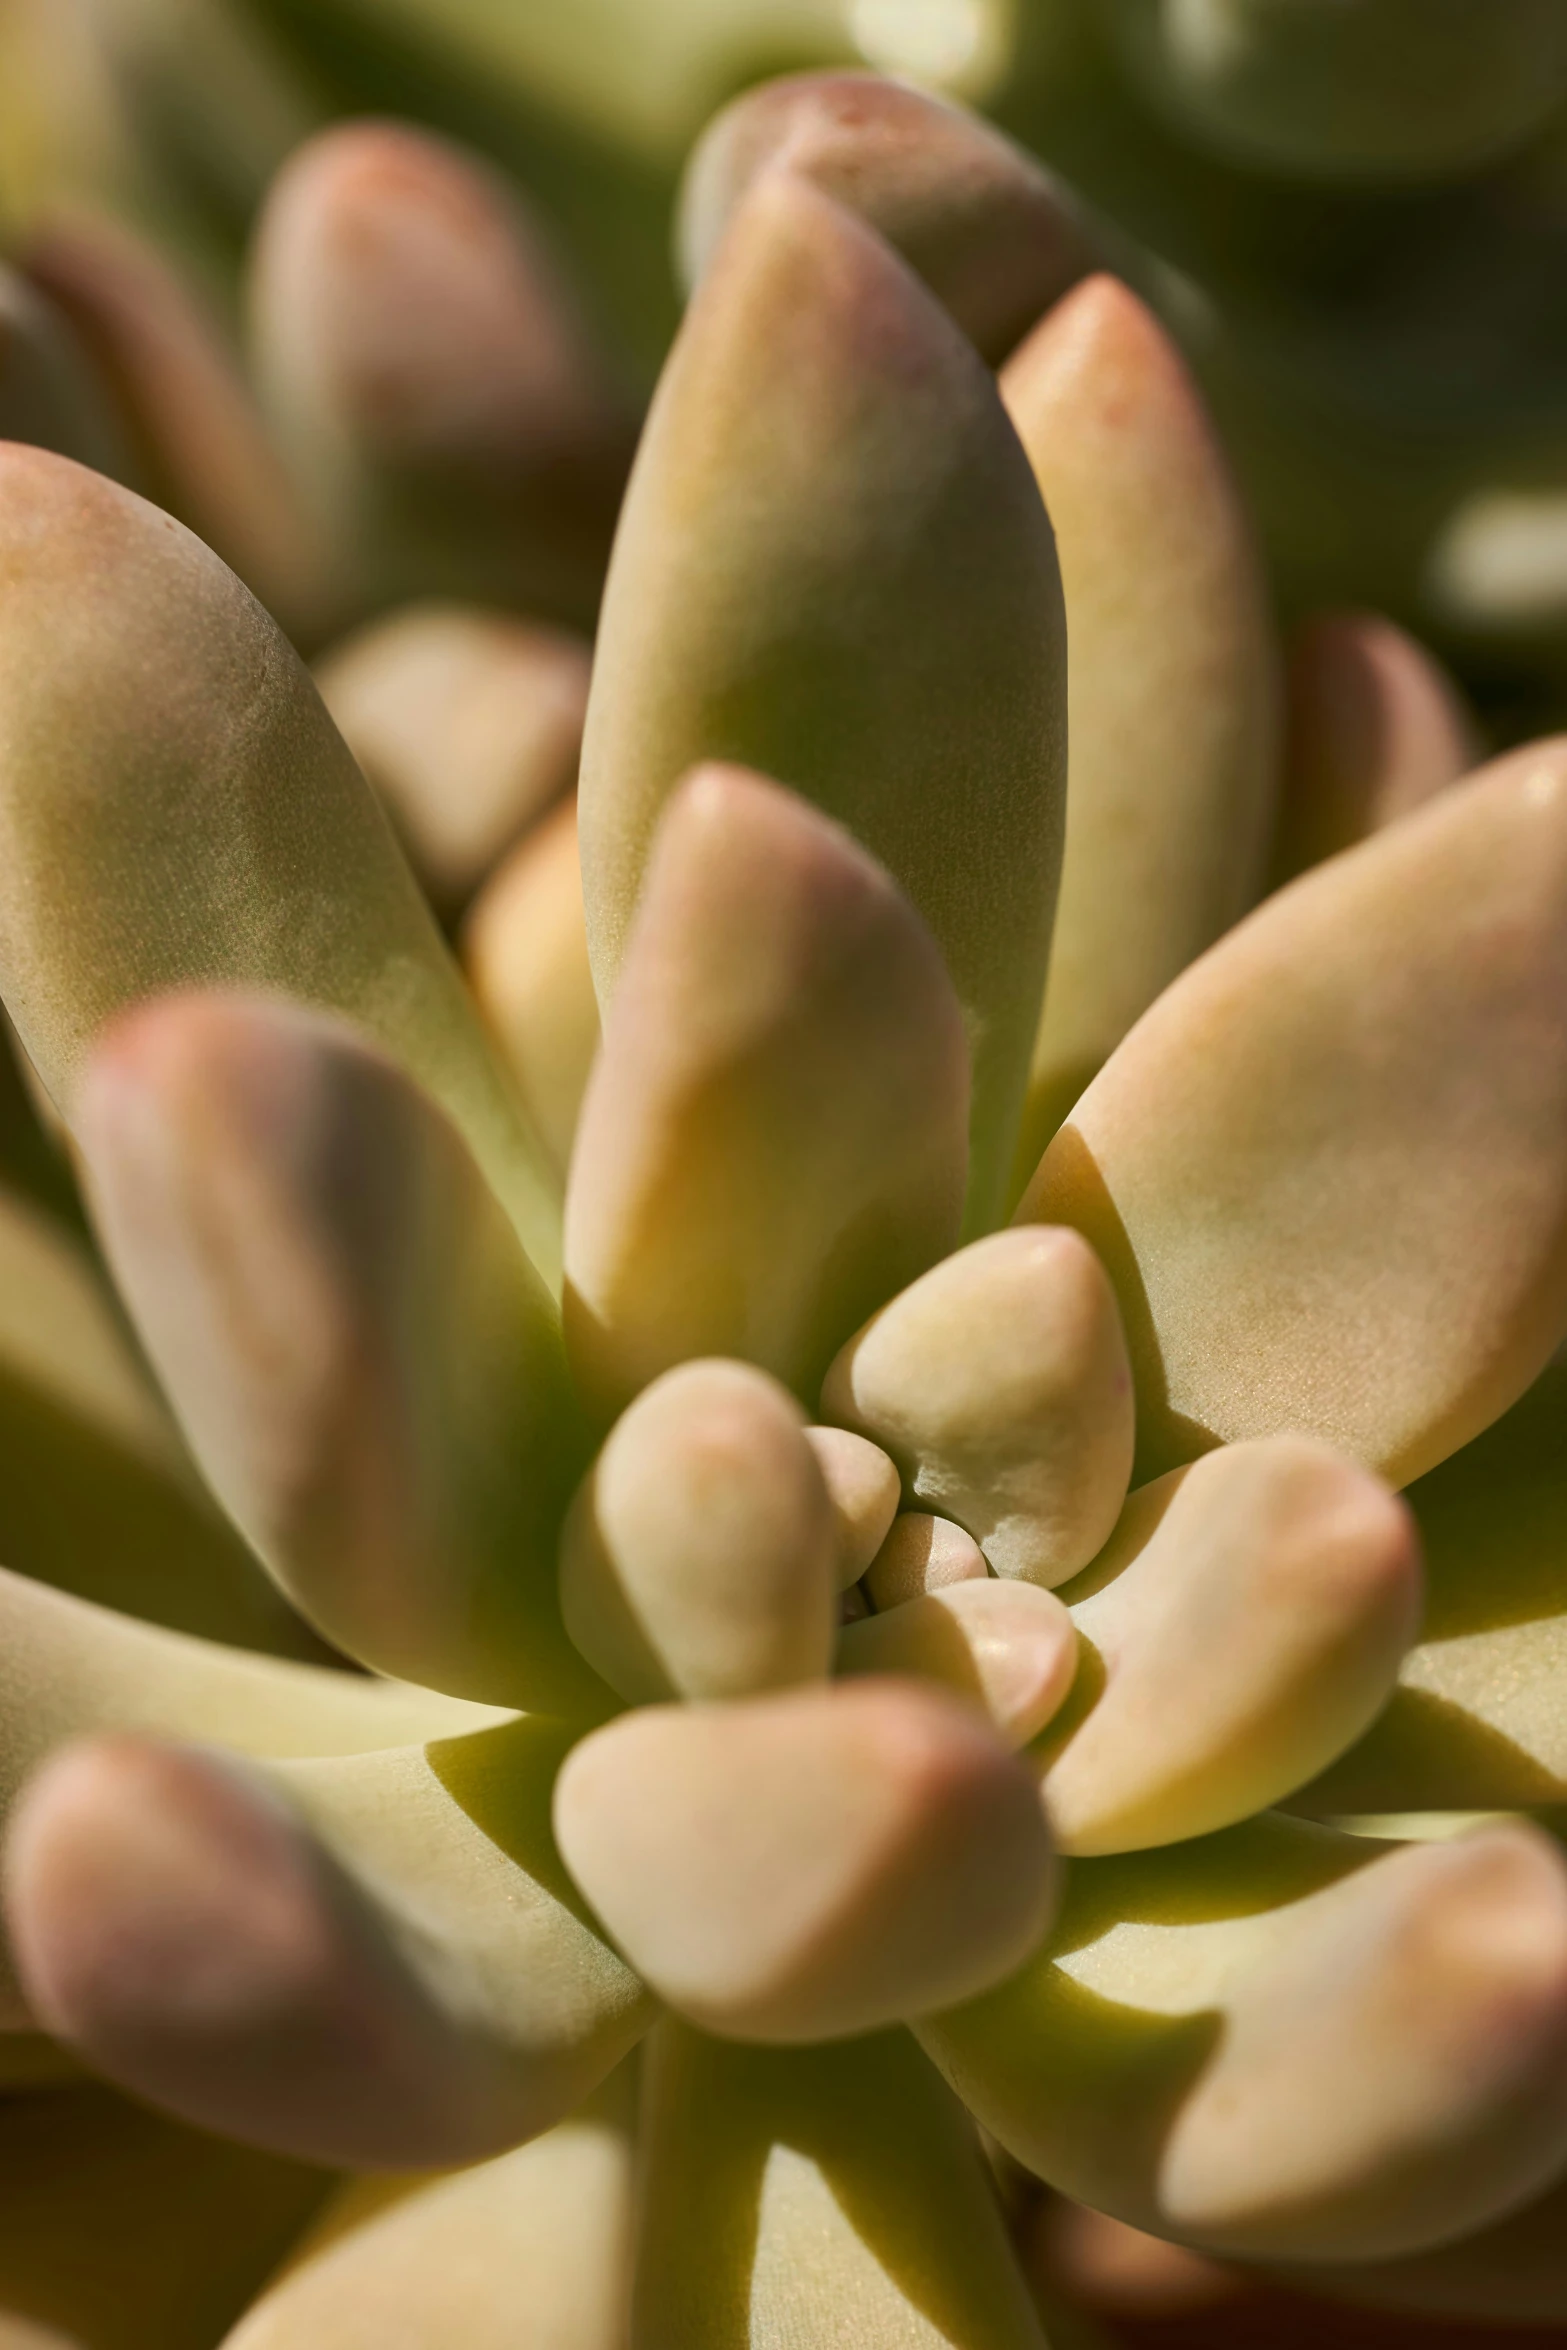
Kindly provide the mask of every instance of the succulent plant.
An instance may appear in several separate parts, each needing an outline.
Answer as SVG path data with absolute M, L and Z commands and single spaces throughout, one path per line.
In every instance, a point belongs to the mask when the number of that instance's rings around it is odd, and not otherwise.
M 568 11 L 475 0 L 12 0 L 0 36 L 0 198 L 21 219 L 60 188 L 94 187 L 221 268 L 282 157 L 344 105 L 420 115 L 490 150 L 536 192 L 649 372 L 674 324 L 662 220 L 686 147 L 715 104 L 783 67 L 867 66 L 986 108 L 1023 147 L 1065 175 L 1143 256 L 1165 317 L 1198 363 L 1291 603 L 1370 602 L 1443 639 L 1517 735 L 1560 712 L 1567 567 L 1561 420 L 1567 402 L 1552 292 L 1563 258 L 1560 174 L 1567 22 L 1559 0 L 866 0 L 670 0 L 659 8 L 583 0 Z
M 477 157 L 408 126 L 374 121 L 337 127 L 304 144 L 271 185 L 244 276 L 250 363 L 240 367 L 202 291 L 137 232 L 93 209 L 56 212 L 34 225 L 0 279 L 0 435 L 57 449 L 151 497 L 219 551 L 307 652 L 333 716 L 376 788 L 440 917 L 454 926 L 505 853 L 548 812 L 559 837 L 580 748 L 590 655 L 579 627 L 593 617 L 632 438 L 632 411 L 526 203 Z M 577 1043 L 568 1012 L 525 1040 L 504 972 L 496 971 L 497 1019 L 522 1059 L 519 1075 L 562 1162 L 596 1027 Z M 10 1158 L 34 1142 L 27 1119 L 11 1120 Z
M 98 1246 L 181 1435 L 149 1391 L 83 1250 L 18 1209 L 14 1429 L 48 1428 L 59 1451 L 63 1534 L 35 1575 L 5 1573 L 5 2166 L 24 2184 L 0 2256 L 19 2336 L 114 2350 L 513 2343 L 521 2311 L 570 2350 L 816 2343 L 1038 2350 L 1041 2323 L 994 2184 L 1027 2174 L 1134 2227 L 1371 2301 L 1530 2318 L 1563 2313 L 1559 2186 L 1567 2158 L 1567 1864 L 1561 1856 L 1561 1339 L 1567 1327 L 1567 749 L 1538 742 L 1480 769 L 1454 689 L 1412 639 L 1365 615 L 1316 623 L 1281 680 L 1261 570 L 1216 432 L 1171 338 L 1043 177 L 991 132 L 890 83 L 788 82 L 720 118 L 691 167 L 681 241 L 696 290 L 649 415 L 619 521 L 592 669 L 578 798 L 523 834 L 464 929 L 477 991 L 524 1081 L 506 1075 L 389 822 L 287 638 L 220 558 L 156 505 L 51 449 L 0 448 L 0 987 L 31 1069 L 65 1126 Z M 506 746 L 539 721 L 529 772 L 559 774 L 576 726 L 472 614 L 421 622 L 412 701 L 394 619 L 323 674 L 452 914 L 505 833 L 431 831 L 442 709 L 482 817 Z M 265 1612 L 182 1449 L 295 1614 Z
M 43 214 L 20 239 L 0 318 L 0 413 L 14 437 L 42 439 L 153 496 L 215 546 L 308 648 L 348 622 L 416 596 L 454 596 L 582 623 L 592 621 L 633 433 L 631 409 L 559 263 L 522 197 L 477 156 L 406 125 L 367 122 L 332 128 L 297 149 L 269 185 L 243 278 L 251 380 L 232 358 L 209 298 L 135 230 L 81 204 Z

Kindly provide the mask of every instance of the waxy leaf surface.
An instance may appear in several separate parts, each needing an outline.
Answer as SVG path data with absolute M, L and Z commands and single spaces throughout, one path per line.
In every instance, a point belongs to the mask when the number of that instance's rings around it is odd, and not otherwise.
M 1291 1431 L 1313 1433 L 1400 1485 L 1433 1466 L 1496 1419 L 1542 1369 L 1567 1325 L 1567 741 L 1520 750 L 1270 900 L 1173 985 L 1126 1039 L 1051 1146 L 1019 1210 L 1020 1220 L 1076 1223 L 1098 1250 L 1119 1290 L 1137 1384 L 1140 1460 L 1150 1473 L 1221 1442 Z
M 903 886 L 935 936 L 964 1010 L 974 1062 L 970 1224 L 982 1230 L 999 1218 L 1043 984 L 1064 811 L 1065 635 L 1051 528 L 988 370 L 939 305 L 876 233 L 803 179 L 766 173 L 740 208 L 689 311 L 658 390 L 623 509 L 604 605 L 584 749 L 580 821 L 589 937 L 601 997 L 614 997 L 660 806 L 685 772 L 702 759 L 742 760 L 800 791 L 845 825 Z

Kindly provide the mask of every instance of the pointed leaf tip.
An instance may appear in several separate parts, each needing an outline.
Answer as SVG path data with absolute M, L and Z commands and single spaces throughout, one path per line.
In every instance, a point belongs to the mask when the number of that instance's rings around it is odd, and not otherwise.
M 1019 1218 L 1073 1222 L 1094 1243 L 1117 1285 L 1131 1346 L 1144 1470 L 1150 1474 L 1220 1442 L 1292 1431 L 1314 1434 L 1401 1485 L 1483 1430 L 1537 1376 L 1567 1327 L 1567 739 L 1518 751 L 1272 898 L 1169 988 L 1117 1051 L 1046 1154 Z
M 157 1000 L 120 1019 L 98 1044 L 78 1096 L 78 1124 L 91 1204 L 125 1296 L 213 1487 L 296 1605 L 340 1646 L 382 1670 L 472 1697 L 593 1714 L 605 1697 L 562 1633 L 553 1590 L 555 1539 L 585 1447 L 567 1377 L 556 1312 L 479 1170 L 448 1121 L 388 1062 L 343 1026 L 264 999 L 190 994 Z
M 837 818 L 906 890 L 940 946 L 967 1021 L 975 1061 L 969 1223 L 979 1230 L 998 1219 L 1040 999 L 1057 875 L 1064 795 L 1064 618 L 1050 524 L 989 372 L 937 302 L 874 231 L 793 173 L 763 173 L 734 217 L 665 368 L 622 513 L 605 601 L 584 749 L 580 818 L 589 937 L 601 996 L 613 996 L 660 806 L 681 776 L 703 759 L 738 760 L 779 778 Z
M 1076 199 L 1038 161 L 976 115 L 904 83 L 867 73 L 839 71 L 782 76 L 742 95 L 713 121 L 691 154 L 681 193 L 676 241 L 688 287 L 696 285 L 710 265 L 730 218 L 761 171 L 781 167 L 811 182 L 868 221 L 924 280 L 991 364 L 998 364 L 1063 291 L 1102 260 L 1099 240 Z
M 455 592 L 591 623 L 630 449 L 631 425 L 570 288 L 519 193 L 481 157 L 405 123 L 337 124 L 297 147 L 271 185 L 255 236 L 249 294 L 257 372 L 276 432 L 336 527 L 370 597 Z
M 836 1346 L 864 1311 L 949 1247 L 958 1231 L 966 1147 L 967 1056 L 960 1012 L 930 934 L 887 875 L 842 831 L 795 795 L 741 769 L 706 767 L 687 779 L 668 805 L 583 1110 L 568 1189 L 566 1328 L 574 1369 L 595 1406 L 613 1410 L 655 1374 L 691 1357 L 723 1354 L 754 1362 L 808 1397 Z
M 682 1364 L 646 1388 L 618 1420 L 568 1516 L 561 1547 L 562 1615 L 578 1647 L 622 1696 L 634 1703 L 732 1698 L 821 1679 L 828 1669 L 837 1612 L 838 1523 L 797 1402 L 765 1374 L 739 1362 L 705 1361 Z
M 357 1022 L 450 1112 L 548 1278 L 558 1269 L 559 1210 L 554 1183 L 503 1082 L 449 957 L 384 818 L 293 651 L 238 580 L 178 522 L 99 476 L 36 449 L 0 448 L 0 828 L 0 988 L 28 1052 L 69 1123 L 83 1065 L 97 1030 L 118 1011 L 149 995 L 192 984 L 260 988 Z
M 1278 784 L 1278 662 L 1265 584 L 1245 507 L 1197 385 L 1170 336 L 1142 300 L 1115 277 L 1096 274 L 1051 310 L 1006 366 L 1000 386 L 1054 523 L 1068 613 L 1069 785 L 1061 891 L 1015 1179 L 1020 1188 L 1080 1091 L 1159 991 L 1248 908 L 1260 892 Z

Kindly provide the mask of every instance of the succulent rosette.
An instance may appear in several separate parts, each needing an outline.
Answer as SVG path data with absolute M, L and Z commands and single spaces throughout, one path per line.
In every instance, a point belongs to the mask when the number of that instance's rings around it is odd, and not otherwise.
M 0 2162 L 26 2186 L 0 2227 L 0 2296 L 23 2340 L 154 2350 L 552 2345 L 1040 2350 L 1041 2324 L 994 2181 L 1020 2171 L 1140 2229 L 1372 2300 L 1534 2318 L 1567 2304 L 1557 2182 L 1567 2164 L 1567 1871 L 1549 1809 L 1563 1791 L 1561 1338 L 1567 1330 L 1567 749 L 1545 741 L 1480 768 L 1449 682 L 1390 624 L 1339 615 L 1300 640 L 1285 691 L 1252 537 L 1205 406 L 1171 339 L 1040 172 L 990 131 L 891 84 L 785 82 L 720 117 L 688 175 L 681 243 L 693 289 L 622 504 L 595 648 L 578 791 L 484 886 L 465 935 L 487 1029 L 386 815 L 287 637 L 217 555 L 156 505 L 53 450 L 0 450 L 0 987 L 29 1067 L 60 1120 L 133 1348 L 83 1246 L 17 1205 L 8 1434 L 55 1540 L 1 1579 L 7 1925 Z M 479 699 L 468 636 L 421 653 L 440 690 L 374 702 L 394 759 Z M 425 833 L 424 864 L 450 913 L 497 852 Z M 482 807 L 507 717 L 450 740 Z M 376 520 L 445 510 L 334 461 Z M 290 380 L 334 384 L 318 322 Z

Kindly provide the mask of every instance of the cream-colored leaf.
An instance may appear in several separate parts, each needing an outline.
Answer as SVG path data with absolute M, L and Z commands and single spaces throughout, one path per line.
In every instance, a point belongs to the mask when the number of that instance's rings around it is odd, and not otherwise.
M 1112 1540 L 1090 1571 L 1062 1593 L 1087 1652 L 1078 1686 L 1083 1696 L 1037 1748 L 1052 1823 L 1063 1850 L 1076 1855 L 1117 1852 L 1208 1834 L 1279 1801 L 1350 1744 L 1380 1710 L 1420 1626 L 1422 1592 L 1419 1545 L 1409 1512 L 1371 1476 L 1321 1445 L 1295 1437 L 1225 1447 L 1133 1494 Z
M 1567 615 L 1567 497 L 1549 477 L 1543 482 L 1483 482 L 1459 496 L 1434 533 L 1424 564 L 1422 601 L 1438 621 L 1472 639 L 1497 642 L 1549 640 Z
M 1044 2338 L 1011 2252 L 978 2146 L 960 2110 L 903 2034 L 888 2034 L 821 2051 L 767 2052 L 719 2044 L 671 2021 L 650 2042 L 645 2093 L 646 2187 L 639 2234 L 632 2350 L 793 2350 L 808 2342 L 855 2350 L 1044 2350 Z
M 823 1415 L 875 1440 L 899 1463 L 909 1499 L 959 1523 L 976 1539 L 997 1574 L 1054 1586 L 1086 1566 L 1110 1536 L 1129 1482 L 1134 1444 L 1132 1382 L 1116 1296 L 1098 1260 L 1076 1232 L 1025 1227 L 989 1236 L 934 1267 L 878 1313 L 838 1354 L 822 1388 Z
M 1058 1598 L 1033 1586 L 987 1578 L 938 1589 L 844 1627 L 839 1636 L 835 1669 L 841 1674 L 890 1673 L 932 1679 L 978 1702 L 1005 1744 L 1017 1748 L 1036 1736 L 1064 1702 L 1078 1666 L 1077 1641 L 1071 1620 Z
M 506 1717 L 491 1709 L 335 1668 L 283 1662 L 141 1623 L 0 1569 L 0 1816 L 7 1812 L 29 1773 L 67 1740 L 96 1732 L 135 1732 L 210 1743 L 253 1756 L 310 1758 L 396 1747 L 497 1724 Z M 23 2019 L 7 1965 L 0 1974 L 0 2028 L 10 2030 Z
M 825 1678 L 835 1637 L 838 1524 L 797 1402 L 769 1376 L 741 1363 L 711 1360 L 681 1365 L 646 1388 L 616 1424 L 568 1515 L 561 1548 L 562 1619 L 579 1650 L 618 1693 L 632 1703 L 733 1698 Z
M 248 292 L 257 376 L 274 427 L 374 602 L 431 594 L 465 596 L 591 624 L 632 440 L 628 416 L 545 236 L 515 188 L 478 156 L 405 123 L 341 122 L 297 146 L 271 184 L 256 230 Z
M 620 1948 L 661 1998 L 693 2021 L 729 2037 L 784 2042 L 843 2037 L 946 2004 L 1013 1969 L 1043 1933 L 1054 1893 L 1048 1835 L 1031 1779 L 966 1705 L 933 1688 L 881 1678 L 717 1705 L 641 1709 L 590 1735 L 561 1772 L 555 1826 L 566 1864 Z
M 389 811 L 417 873 L 440 913 L 458 912 L 514 842 L 575 784 L 588 686 L 589 648 L 566 632 L 477 607 L 418 603 L 368 625 L 334 646 L 316 665 L 316 678 L 328 711 Z
M 530 2143 L 470 2169 L 411 2178 L 362 2178 L 334 2196 L 283 2271 L 225 2340 L 224 2350 L 474 2350 L 517 2350 L 519 2325 L 542 2350 L 624 2350 L 630 2291 L 633 2202 L 632 2094 L 624 2067 L 571 2118 Z
M 1404 1660 L 1392 1699 L 1362 1739 L 1295 1801 L 1298 1807 L 1324 1813 L 1447 1811 L 1567 1802 L 1567 1377 L 1554 1366 L 1496 1426 L 1409 1490 L 1426 1558 L 1427 1602 L 1421 1638 Z
M 713 120 L 692 153 L 681 192 L 677 239 L 687 285 L 696 285 L 710 264 L 730 217 L 761 170 L 781 167 L 809 180 L 873 225 L 927 283 L 992 364 L 999 364 L 1040 316 L 1101 258 L 1100 242 L 1077 200 L 1037 160 L 975 115 L 901 81 L 865 73 L 819 72 L 778 77 L 744 93 Z
M 476 898 L 462 930 L 462 959 L 481 1012 L 529 1116 L 562 1180 L 569 1162 L 581 1105 L 600 1040 L 600 1019 L 587 948 L 573 795 L 524 836 Z
M 398 1069 L 340 1024 L 256 997 L 197 993 L 153 1000 L 109 1028 L 78 1092 L 77 1122 L 91 1205 L 115 1273 L 211 1485 L 289 1596 L 332 1641 L 377 1669 L 492 1702 L 591 1715 L 606 1697 L 562 1632 L 554 1582 L 558 1531 L 587 1450 L 569 1385 L 555 1312 L 502 1210 L 453 1126 Z
M 806 1432 L 824 1478 L 839 1532 L 838 1582 L 842 1590 L 858 1582 L 881 1549 L 898 1510 L 901 1486 L 896 1465 L 874 1443 L 843 1428 L 811 1425 Z
M 1239 493 L 1196 384 L 1164 327 L 1122 282 L 1099 274 L 1050 311 L 1005 369 L 1001 388 L 1054 524 L 1068 614 L 1069 789 L 1060 900 L 1015 1177 L 1020 1189 L 1082 1088 L 1160 991 L 1244 912 L 1261 891 L 1275 800 L 1279 749 L 1277 662 L 1266 589 Z
M 1213 1445 L 1292 1430 L 1317 1435 L 1399 1485 L 1428 1469 L 1496 1419 L 1541 1370 L 1567 1325 L 1567 740 L 1524 748 L 1274 897 L 1176 982 L 1121 1046 L 1050 1148 L 1018 1214 L 1024 1220 L 1074 1223 L 1096 1246 L 1118 1288 L 1137 1380 L 1140 1457 L 1147 1474 Z
M 918 2035 L 979 2121 L 1017 2158 L 1067 2193 L 1156 2232 L 1244 2258 L 1373 2259 L 1415 2250 L 1482 2225 L 1548 2182 L 1567 2153 L 1567 1865 L 1538 1829 L 1509 1822 L 1445 1843 L 1388 1846 L 1271 1816 L 1174 1850 L 1074 1864 L 1058 1924 L 1042 1953 L 990 1996 L 920 2026 Z
M 0 987 L 27 1050 L 69 1122 L 85 1060 L 102 1023 L 141 997 L 185 984 L 263 987 L 357 1020 L 454 1116 L 547 1279 L 558 1266 L 558 1211 L 552 1182 L 508 1092 L 391 832 L 299 663 L 271 622 L 221 563 L 169 517 L 85 470 L 36 450 L 0 449 Z
M 924 1596 L 965 1583 L 990 1579 L 983 1552 L 968 1532 L 953 1521 L 928 1513 L 909 1511 L 897 1515 L 864 1577 L 868 1595 L 879 1611 L 892 1609 Z
M 1051 529 L 988 370 L 942 309 L 878 234 L 792 172 L 765 172 L 740 207 L 689 311 L 657 393 L 624 506 L 606 593 L 584 751 L 580 817 L 589 936 L 601 997 L 613 995 L 662 802 L 701 759 L 739 759 L 796 788 L 840 820 L 905 889 L 935 936 L 963 1007 L 975 1063 L 970 1225 L 983 1230 L 1000 1216 L 1048 952 L 1064 803 L 1065 635 Z
M 138 1730 L 231 1746 L 247 1754 L 316 1757 L 410 1744 L 507 1719 L 500 1710 L 336 1667 L 271 1658 L 143 1622 L 0 1569 L 0 1752 L 0 1801 L 7 1801 L 26 1771 L 55 1745 L 86 1730 Z
M 959 1228 L 966 1140 L 967 1060 L 959 1008 L 930 935 L 884 870 L 804 800 L 740 769 L 702 768 L 670 801 L 584 1107 L 568 1186 L 566 1331 L 572 1362 L 585 1394 L 606 1414 L 665 1368 L 699 1355 L 751 1360 L 811 1398 L 835 1349 L 874 1306 L 951 1246 Z
M 211 1750 L 119 1736 L 68 1745 L 42 1768 L 14 1814 L 6 1856 L 6 1904 L 21 1977 L 32 2011 L 103 2074 L 187 2120 L 305 2159 L 354 2168 L 470 2162 L 550 2126 L 573 2108 L 632 2046 L 651 2020 L 648 1995 L 588 1922 L 560 1863 L 548 1826 L 551 1792 L 570 1734 L 537 1719 L 385 1754 L 245 1767 Z

